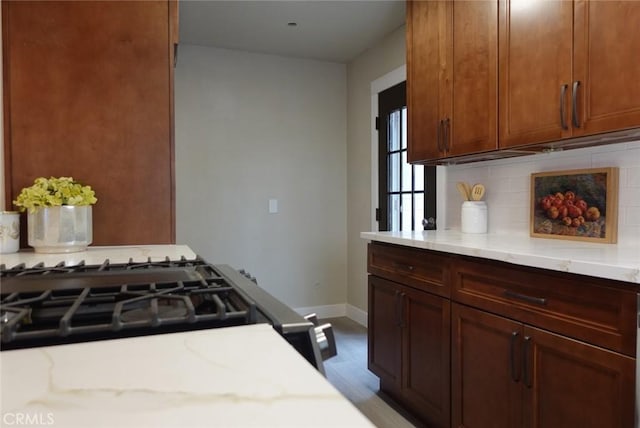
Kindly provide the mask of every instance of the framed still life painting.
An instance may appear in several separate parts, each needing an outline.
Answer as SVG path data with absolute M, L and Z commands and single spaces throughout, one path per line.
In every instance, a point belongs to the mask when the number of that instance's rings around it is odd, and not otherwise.
M 618 168 L 609 167 L 536 173 L 531 175 L 531 204 L 530 235 L 533 237 L 576 240 L 605 243 L 617 243 Z

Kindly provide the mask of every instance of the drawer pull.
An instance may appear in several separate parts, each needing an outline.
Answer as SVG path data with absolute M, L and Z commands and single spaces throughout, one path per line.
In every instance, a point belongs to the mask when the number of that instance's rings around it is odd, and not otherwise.
M 414 270 L 414 266 L 410 265 L 407 265 L 399 263 L 394 263 L 394 267 L 397 269 L 407 271 L 412 271 Z
M 546 298 L 535 297 L 522 294 L 513 292 L 514 291 L 506 290 L 502 293 L 505 297 L 512 298 L 539 305 L 544 306 L 547 302 Z

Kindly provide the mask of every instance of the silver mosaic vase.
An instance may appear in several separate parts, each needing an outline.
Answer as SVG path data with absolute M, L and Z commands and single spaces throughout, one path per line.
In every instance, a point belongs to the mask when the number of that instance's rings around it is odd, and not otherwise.
M 66 253 L 84 251 L 92 242 L 92 206 L 66 206 L 40 208 L 33 212 L 28 212 L 27 222 L 28 234 L 28 244 L 34 248 L 36 253 Z

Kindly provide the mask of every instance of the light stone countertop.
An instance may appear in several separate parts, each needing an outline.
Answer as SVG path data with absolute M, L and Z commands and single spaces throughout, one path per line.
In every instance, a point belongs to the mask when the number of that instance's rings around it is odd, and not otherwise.
M 342 427 L 374 426 L 268 324 L 253 325 L 26 349 L 0 352 L 0 400 L 1 426 L 124 427 Z M 47 267 L 63 262 L 71 266 L 79 263 L 102 264 L 106 258 L 112 263 L 139 262 L 196 257 L 195 253 L 186 245 L 101 246 L 91 246 L 84 252 L 60 254 L 42 254 L 26 250 L 11 254 L 0 254 L 0 263 L 8 268 L 23 263 L 29 267 L 42 262 Z
M 522 234 L 500 234 L 496 233 L 480 234 L 464 234 L 457 230 L 394 232 L 361 232 L 361 238 L 373 241 L 378 241 L 407 246 L 495 260 L 526 266 L 585 275 L 640 284 L 640 240 L 631 245 L 604 244 L 565 240 L 535 238 Z
M 17 425 L 17 418 L 30 418 L 31 424 L 65 427 L 349 427 L 373 427 L 371 423 L 318 372 L 267 324 L 254 325 L 45 347 L 0 352 L 2 394 L 0 401 L 3 423 Z
M 23 263 L 30 267 L 38 263 L 43 262 L 45 266 L 54 266 L 62 261 L 69 265 L 74 265 L 84 261 L 86 265 L 102 264 L 107 258 L 112 263 L 126 263 L 131 258 L 135 262 L 145 262 L 150 258 L 154 261 L 160 261 L 168 257 L 173 260 L 178 259 L 182 256 L 192 260 L 197 256 L 187 245 L 138 245 L 136 246 L 89 246 L 86 251 L 81 252 L 49 254 L 37 253 L 30 249 L 23 249 L 16 253 L 0 254 L 0 264 L 5 264 L 7 268 Z

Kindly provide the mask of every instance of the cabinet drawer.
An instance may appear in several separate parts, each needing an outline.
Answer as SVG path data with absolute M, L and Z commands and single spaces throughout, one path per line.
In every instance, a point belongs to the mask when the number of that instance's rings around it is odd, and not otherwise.
M 437 252 L 374 242 L 368 245 L 368 272 L 375 275 L 419 289 L 447 297 L 451 294 L 448 278 L 449 272 L 450 258 Z
M 635 357 L 636 329 L 636 292 L 622 289 L 618 282 L 590 277 L 516 266 L 503 263 L 472 259 L 461 259 L 456 262 L 453 275 L 452 300 L 467 304 L 535 326 Z

